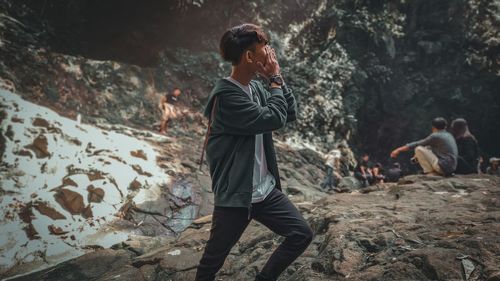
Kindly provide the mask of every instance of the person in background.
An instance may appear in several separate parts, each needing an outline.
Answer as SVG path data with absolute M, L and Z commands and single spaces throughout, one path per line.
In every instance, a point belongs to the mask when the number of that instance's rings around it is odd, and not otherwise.
M 500 170 L 499 166 L 500 162 L 500 158 L 493 157 L 489 159 L 490 165 L 486 170 L 486 173 L 492 175 L 500 176 Z
M 166 134 L 168 121 L 172 119 L 177 117 L 176 111 L 175 107 L 179 101 L 181 91 L 179 88 L 175 87 L 172 92 L 172 93 L 164 95 L 160 98 L 159 107 L 162 113 L 161 121 L 160 124 L 159 133 Z
M 373 179 L 373 177 L 369 164 L 369 156 L 366 152 L 360 160 L 354 170 L 354 175 L 356 179 L 360 180 L 363 186 L 364 187 L 368 186 Z
M 452 121 L 450 129 L 452 134 L 455 138 L 458 150 L 457 167 L 455 173 L 458 174 L 467 174 L 478 173 L 478 164 L 480 156 L 478 143 L 475 137 L 470 132 L 466 120 L 462 118 L 459 118 Z
M 383 183 L 385 179 L 383 168 L 381 163 L 377 163 L 371 168 L 372 178 L 371 183 L 369 184 L 374 184 Z
M 342 178 L 343 177 L 347 177 L 352 176 L 352 171 L 354 168 L 354 156 L 353 156 L 351 151 L 348 149 L 347 145 L 340 143 L 337 147 L 341 154 L 341 156 L 339 160 L 339 172 Z
M 424 174 L 429 174 L 447 176 L 451 176 L 455 170 L 457 165 L 458 149 L 454 137 L 446 131 L 447 122 L 443 117 L 439 117 L 432 120 L 432 133 L 424 139 L 407 144 L 396 149 L 391 152 L 391 157 L 396 158 L 400 152 L 405 152 L 411 149 L 415 149 L 415 157 L 423 170 Z
M 396 162 L 394 163 L 393 163 L 391 168 L 389 168 L 385 174 L 385 181 L 388 182 L 398 182 L 402 175 L 402 171 L 401 168 L 400 163 Z
M 488 165 L 487 161 L 484 160 L 487 159 L 486 155 L 482 154 L 480 154 L 478 162 L 478 164 L 477 168 L 478 174 L 482 174 L 486 173 L 486 168 L 487 170 Z
M 326 175 L 324 180 L 320 187 L 323 189 L 330 190 L 336 187 L 339 181 L 342 177 L 339 172 L 340 164 L 341 152 L 337 149 L 332 149 L 325 157 Z

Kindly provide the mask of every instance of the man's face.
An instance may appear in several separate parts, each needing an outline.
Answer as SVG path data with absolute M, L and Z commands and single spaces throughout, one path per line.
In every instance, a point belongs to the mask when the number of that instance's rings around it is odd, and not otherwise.
M 368 161 L 369 160 L 369 156 L 368 155 L 364 155 L 362 159 L 365 161 Z
M 180 89 L 176 89 L 173 91 L 173 95 L 175 96 L 179 96 L 181 94 L 181 90 Z

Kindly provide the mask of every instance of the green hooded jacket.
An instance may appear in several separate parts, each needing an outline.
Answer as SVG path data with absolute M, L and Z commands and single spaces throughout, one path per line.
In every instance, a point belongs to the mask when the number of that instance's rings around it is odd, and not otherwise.
M 213 120 L 206 148 L 206 156 L 212 180 L 212 190 L 214 194 L 214 206 L 251 208 L 252 184 L 255 148 L 255 134 L 263 134 L 264 149 L 269 170 L 276 180 L 276 188 L 281 190 L 281 186 L 275 151 L 271 132 L 284 127 L 286 123 L 296 120 L 296 102 L 292 93 L 285 86 L 267 91 L 260 82 L 253 80 L 249 83 L 253 94 L 259 94 L 260 105 L 251 100 L 249 96 L 239 87 L 226 79 L 220 79 L 216 84 L 209 97 L 204 114 L 207 117 L 211 116 L 213 110 Z M 216 100 L 214 109 L 214 100 Z

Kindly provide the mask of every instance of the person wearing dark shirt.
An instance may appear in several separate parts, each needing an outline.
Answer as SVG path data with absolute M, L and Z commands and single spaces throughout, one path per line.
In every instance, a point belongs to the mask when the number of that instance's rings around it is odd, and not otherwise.
M 467 174 L 478 173 L 478 163 L 480 155 L 479 154 L 479 148 L 478 143 L 475 137 L 470 132 L 466 120 L 462 118 L 459 118 L 452 121 L 451 128 L 451 132 L 456 140 L 458 151 L 458 158 L 457 167 L 455 173 L 460 174 Z
M 172 92 L 172 93 L 164 95 L 160 98 L 159 107 L 162 113 L 162 116 L 160 124 L 159 132 L 162 134 L 166 134 L 168 120 L 169 121 L 172 119 L 177 117 L 175 106 L 179 102 L 181 91 L 177 86 Z
M 457 164 L 458 149 L 455 140 L 451 134 L 446 131 L 447 122 L 443 117 L 439 117 L 432 120 L 432 134 L 421 140 L 409 143 L 396 149 L 391 152 L 391 157 L 396 158 L 400 152 L 405 152 L 415 148 L 415 157 L 422 168 L 425 174 L 432 174 L 436 175 L 449 176 L 453 174 L 456 168 Z
M 177 105 L 179 103 L 180 99 L 180 94 L 182 93 L 180 89 L 176 87 L 175 87 L 172 92 L 172 93 L 167 95 L 167 103 L 174 105 Z
M 398 182 L 402 175 L 402 172 L 400 164 L 398 162 L 394 162 L 396 163 L 393 163 L 391 168 L 389 168 L 385 174 L 385 180 L 388 182 Z
M 363 186 L 364 187 L 368 186 L 372 180 L 373 176 L 370 169 L 369 164 L 369 155 L 365 153 L 360 160 L 356 166 L 354 170 L 354 176 L 359 180 L 360 180 Z

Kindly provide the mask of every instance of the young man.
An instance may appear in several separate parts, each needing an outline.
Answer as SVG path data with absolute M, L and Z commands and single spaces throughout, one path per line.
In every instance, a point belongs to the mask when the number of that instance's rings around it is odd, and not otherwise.
M 230 76 L 217 82 L 210 96 L 204 113 L 209 119 L 209 129 L 207 133 L 206 154 L 212 180 L 212 188 L 214 195 L 214 207 L 211 232 L 197 271 L 196 280 L 214 280 L 216 274 L 222 266 L 231 249 L 238 241 L 251 219 L 256 220 L 276 233 L 285 237 L 283 243 L 276 249 L 258 275 L 255 280 L 274 280 L 309 246 L 313 235 L 312 230 L 296 208 L 281 191 L 281 187 L 272 135 L 272 131 L 283 128 L 286 123 L 296 120 L 296 102 L 291 92 L 284 84 L 274 50 L 267 45 L 268 40 L 261 28 L 252 24 L 244 24 L 228 29 L 220 40 L 220 52 L 223 59 L 232 63 L 232 71 Z M 257 73 L 269 81 L 270 91 L 265 90 L 260 82 L 253 80 Z
M 452 175 L 457 166 L 458 149 L 454 137 L 446 131 L 447 122 L 443 117 L 439 117 L 432 120 L 432 133 L 424 139 L 407 144 L 396 149 L 391 154 L 391 158 L 396 158 L 400 152 L 405 152 L 415 148 L 415 157 L 422 168 L 425 174 L 430 174 L 446 176 Z M 430 149 L 426 147 L 428 145 Z
M 170 119 L 175 118 L 176 118 L 175 105 L 178 103 L 179 99 L 179 95 L 181 94 L 181 90 L 178 87 L 174 88 L 171 94 L 168 94 L 164 95 L 160 98 L 159 107 L 162 112 L 162 116 L 159 131 L 162 134 L 166 134 L 167 124 Z
M 363 187 L 367 187 L 371 183 L 373 179 L 373 175 L 371 172 L 369 161 L 369 155 L 366 153 L 364 153 L 356 166 L 354 170 L 354 176 L 360 181 L 361 181 Z

